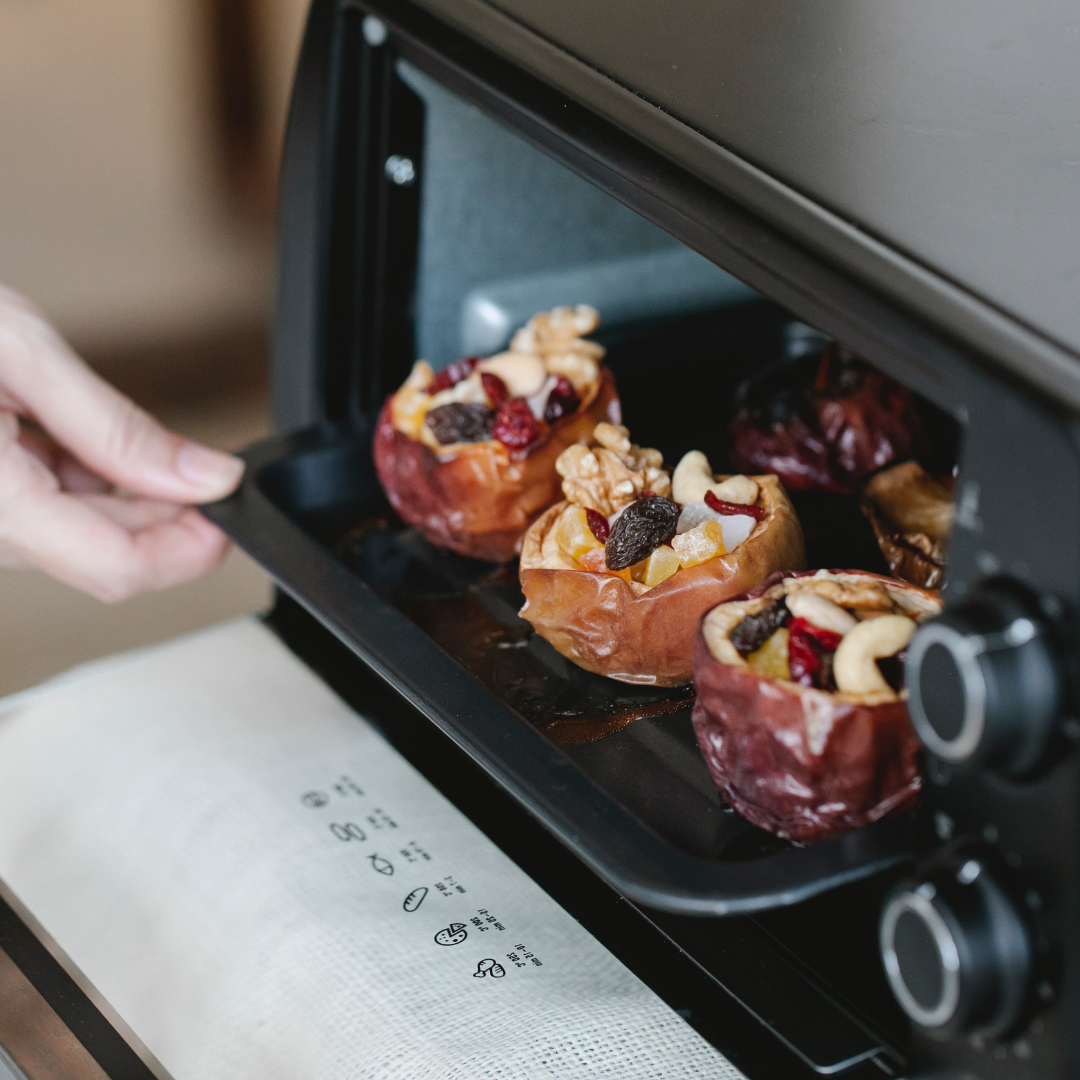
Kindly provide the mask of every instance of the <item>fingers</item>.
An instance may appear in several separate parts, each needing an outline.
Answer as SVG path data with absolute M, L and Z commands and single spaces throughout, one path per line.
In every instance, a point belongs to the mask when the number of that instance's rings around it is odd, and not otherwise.
M 65 449 L 42 432 L 21 427 L 18 437 L 19 443 L 47 467 L 58 479 L 62 489 L 69 492 L 104 493 L 111 491 L 113 485 L 96 474 L 87 469 Z
M 191 580 L 216 566 L 228 549 L 228 539 L 195 510 L 148 500 L 129 500 L 103 494 L 74 495 L 61 490 L 56 477 L 38 458 L 19 443 L 17 420 L 9 413 L 0 412 L 0 564 L 34 566 L 105 601 L 116 602 L 146 590 L 163 588 Z
M 95 473 L 134 492 L 155 499 L 187 503 L 211 501 L 225 496 L 235 489 L 243 473 L 243 463 L 235 457 L 205 448 L 167 431 L 159 423 L 95 374 L 23 299 L 0 286 L 0 392 L 20 406 Z
M 57 492 L 35 498 L 31 505 L 20 507 L 21 525 L 18 537 L 8 537 L 6 547 L 16 550 L 23 561 L 106 602 L 119 602 L 145 591 L 160 589 L 191 581 L 217 566 L 228 550 L 228 539 L 196 510 L 188 508 L 171 513 L 144 503 L 119 507 L 123 500 L 100 496 L 76 496 Z

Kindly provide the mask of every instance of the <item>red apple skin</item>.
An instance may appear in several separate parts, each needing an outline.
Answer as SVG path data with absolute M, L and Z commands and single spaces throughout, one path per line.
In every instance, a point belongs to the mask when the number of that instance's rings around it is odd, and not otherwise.
M 466 445 L 445 456 L 396 429 L 391 419 L 390 400 L 385 403 L 377 423 L 373 448 L 376 470 L 389 501 L 400 517 L 433 544 L 476 559 L 499 563 L 508 561 L 518 553 L 525 530 L 553 503 L 561 498 L 561 478 L 555 470 L 555 460 L 570 444 L 587 441 L 599 421 L 620 421 L 619 403 L 614 377 L 604 366 L 594 396 L 572 414 L 557 421 L 536 444 L 523 451 L 511 451 L 495 440 Z
M 888 813 L 912 806 L 921 787 L 920 748 L 903 700 L 872 705 L 842 702 L 833 695 L 769 677 L 716 659 L 708 648 L 700 624 L 695 637 L 693 663 L 696 698 L 692 723 L 711 776 L 728 803 L 743 817 L 760 828 L 798 842 L 813 842 L 869 824 Z M 757 597 L 782 578 L 796 575 L 775 575 L 739 600 Z M 908 584 L 889 579 L 892 586 L 924 592 Z
M 769 515 L 733 553 L 684 569 L 637 597 L 626 580 L 612 574 L 574 570 L 540 568 L 542 540 L 567 503 L 554 506 L 529 529 L 522 551 L 520 581 L 527 602 L 520 614 L 563 655 L 585 669 L 627 683 L 673 687 L 690 681 L 694 634 L 703 612 L 742 593 L 779 569 L 798 569 L 805 565 L 804 539 L 795 512 L 775 476 L 757 477 Z

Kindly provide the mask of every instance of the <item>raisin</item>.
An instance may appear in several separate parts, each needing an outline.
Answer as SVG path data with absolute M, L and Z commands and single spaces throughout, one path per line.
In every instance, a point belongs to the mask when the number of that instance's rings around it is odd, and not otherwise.
M 607 518 L 598 511 L 591 508 L 586 508 L 586 514 L 587 522 L 591 531 L 594 536 L 600 543 L 605 544 L 610 534 L 611 529 Z
M 508 389 L 504 381 L 497 375 L 487 372 L 482 372 L 480 376 L 483 388 L 489 400 L 496 405 L 506 400 L 509 396 Z
M 490 439 L 492 435 L 494 411 L 481 404 L 450 403 L 430 410 L 425 414 L 424 421 L 442 446 L 460 442 L 477 442 Z
M 608 570 L 619 571 L 625 569 L 644 559 L 659 546 L 667 542 L 675 533 L 679 512 L 679 505 L 666 498 L 654 495 L 639 499 L 627 506 L 614 524 L 605 546 L 605 559 Z
M 761 521 L 768 515 L 764 507 L 731 503 L 721 500 L 714 495 L 712 491 L 706 491 L 704 501 L 714 511 L 723 515 L 744 515 L 752 517 L 756 521 Z
M 736 649 L 744 658 L 761 647 L 776 630 L 787 623 L 790 617 L 784 597 L 769 602 L 758 614 L 746 616 L 730 633 L 729 639 Z
M 479 357 L 470 357 L 457 360 L 449 364 L 436 374 L 434 378 L 427 388 L 426 392 L 432 395 L 452 387 L 469 376 L 479 361 Z
M 494 437 L 510 449 L 521 450 L 531 445 L 541 434 L 540 424 L 533 415 L 526 401 L 520 398 L 506 400 L 499 404 L 495 417 L 493 429 Z
M 581 403 L 581 399 L 570 382 L 566 377 L 560 376 L 548 396 L 544 411 L 544 418 L 547 423 L 552 424 L 562 417 L 570 415 L 578 409 Z

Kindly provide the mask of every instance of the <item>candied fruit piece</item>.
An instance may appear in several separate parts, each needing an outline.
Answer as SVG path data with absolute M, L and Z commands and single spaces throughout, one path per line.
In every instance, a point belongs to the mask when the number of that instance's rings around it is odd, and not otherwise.
M 791 680 L 788 657 L 789 645 L 789 630 L 781 626 L 771 634 L 764 644 L 747 656 L 747 663 L 761 674 L 777 679 Z
M 584 508 L 572 505 L 561 514 L 554 528 L 559 546 L 566 556 L 579 561 L 583 555 L 592 550 L 604 550 L 590 529 Z
M 424 423 L 430 428 L 438 442 L 442 445 L 464 442 L 477 442 L 491 439 L 494 412 L 482 404 L 452 403 L 429 410 L 424 417 Z
M 645 559 L 655 548 L 670 541 L 674 534 L 679 514 L 678 504 L 656 494 L 639 499 L 627 506 L 615 523 L 606 544 L 608 568 L 619 570 L 627 568 Z
M 480 360 L 476 357 L 470 357 L 453 361 L 436 374 L 427 388 L 427 393 L 432 395 L 452 387 L 469 376 Z
M 564 376 L 559 376 L 555 385 L 548 395 L 544 410 L 544 418 L 547 423 L 551 424 L 563 417 L 573 413 L 580 407 L 581 399 L 571 382 Z
M 645 562 L 645 568 L 640 581 L 649 588 L 659 584 L 680 569 L 681 563 L 680 559 L 676 552 L 668 544 L 662 544 L 651 553 Z
M 510 449 L 515 450 L 525 449 L 539 438 L 541 431 L 539 423 L 533 415 L 526 401 L 522 399 L 510 399 L 500 403 L 496 412 L 493 429 L 494 437 Z
M 684 568 L 688 568 L 725 554 L 722 526 L 717 521 L 707 520 L 697 527 L 672 538 L 671 546 L 678 555 Z

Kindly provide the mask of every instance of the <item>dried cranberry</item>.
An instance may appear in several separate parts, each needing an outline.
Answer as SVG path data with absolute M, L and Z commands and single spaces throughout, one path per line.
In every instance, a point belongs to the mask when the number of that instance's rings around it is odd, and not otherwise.
M 541 433 L 540 425 L 532 413 L 526 401 L 520 398 L 506 400 L 499 404 L 495 417 L 493 429 L 494 437 L 510 449 L 517 450 L 524 449 L 537 440 Z
M 746 616 L 730 633 L 729 639 L 738 652 L 744 657 L 760 648 L 776 630 L 788 622 L 790 616 L 784 597 L 769 602 L 758 614 Z
M 586 508 L 586 514 L 587 522 L 592 533 L 597 540 L 605 545 L 610 534 L 610 525 L 606 517 L 599 512 L 591 508 Z
M 508 389 L 504 381 L 498 376 L 489 372 L 482 372 L 480 376 L 483 388 L 490 401 L 496 405 L 506 400 L 509 396 Z
M 799 627 L 789 626 L 788 651 L 788 661 L 791 680 L 806 687 L 814 687 L 820 678 L 822 670 L 821 656 L 812 638 L 802 632 Z
M 436 374 L 434 378 L 428 386 L 426 392 L 431 395 L 450 388 L 462 381 L 470 375 L 479 361 L 479 357 L 470 357 L 457 360 L 449 364 Z
M 450 403 L 430 410 L 425 414 L 424 421 L 442 446 L 460 442 L 476 442 L 491 439 L 494 416 L 494 411 L 481 404 Z
M 819 627 L 802 618 L 795 618 L 791 624 L 791 628 L 797 628 L 798 632 L 813 639 L 826 650 L 835 651 L 838 647 L 842 638 L 842 634 Z
M 550 424 L 565 416 L 570 415 L 578 409 L 581 403 L 581 399 L 568 379 L 560 376 L 548 396 L 544 411 L 544 420 Z
M 706 491 L 704 499 L 706 505 L 718 513 L 725 515 L 744 515 L 752 517 L 756 521 L 764 520 L 767 515 L 765 508 L 754 505 L 747 505 L 730 503 L 719 499 L 710 491 Z
M 617 571 L 625 569 L 645 558 L 660 545 L 666 543 L 674 535 L 680 511 L 677 504 L 664 497 L 654 495 L 639 499 L 627 506 L 615 523 L 605 546 L 605 557 L 607 569 Z
M 791 620 L 789 624 L 788 659 L 791 679 L 804 686 L 828 690 L 832 688 L 832 665 L 835 648 L 840 643 L 841 635 L 817 627 L 800 618 Z
M 644 498 L 655 497 L 656 493 L 654 491 L 647 489 L 642 489 L 637 498 Z

